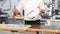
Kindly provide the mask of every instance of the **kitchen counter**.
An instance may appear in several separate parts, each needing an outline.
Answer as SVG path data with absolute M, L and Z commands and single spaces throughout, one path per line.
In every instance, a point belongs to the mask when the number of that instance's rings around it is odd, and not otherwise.
M 29 25 L 25 26 L 27 25 L 24 25 L 20 24 L 22 25 L 10 24 L 0 24 L 0 30 L 7 31 L 12 31 L 25 32 L 36 32 L 36 34 L 39 34 L 39 32 L 45 33 L 44 32 L 54 33 L 57 34 L 55 33 L 60 33 L 60 26 L 56 26 L 46 25 Z
M 16 15 L 18 16 L 15 16 L 16 19 L 24 19 L 24 16 Z M 7 18 L 13 18 L 13 16 L 9 17 Z

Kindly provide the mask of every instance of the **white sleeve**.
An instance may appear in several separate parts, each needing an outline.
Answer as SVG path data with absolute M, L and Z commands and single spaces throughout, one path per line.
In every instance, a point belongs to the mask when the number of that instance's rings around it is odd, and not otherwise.
M 19 10 L 17 11 L 21 11 L 22 9 L 22 5 L 23 7 L 21 0 L 20 2 L 16 8 Z
M 41 0 L 40 1 L 39 5 L 40 9 L 44 9 L 45 10 L 44 2 Z
M 29 18 L 38 17 L 39 11 L 38 9 L 35 9 L 32 13 L 28 15 Z

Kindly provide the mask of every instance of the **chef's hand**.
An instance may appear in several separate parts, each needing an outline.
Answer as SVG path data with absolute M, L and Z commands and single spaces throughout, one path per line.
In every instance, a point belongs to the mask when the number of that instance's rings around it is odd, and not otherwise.
M 41 9 L 40 12 L 40 14 L 44 14 L 45 12 L 45 10 Z
M 40 12 L 38 13 L 40 14 L 44 14 L 45 12 L 45 10 L 40 8 L 38 5 L 38 7 Z

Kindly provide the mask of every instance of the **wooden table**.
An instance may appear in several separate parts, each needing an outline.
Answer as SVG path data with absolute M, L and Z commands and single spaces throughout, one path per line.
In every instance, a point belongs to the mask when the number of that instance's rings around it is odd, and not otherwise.
M 42 25 L 32 25 L 29 29 L 28 31 L 31 32 L 36 32 L 36 34 L 40 34 L 38 33 L 40 32 L 44 33 L 45 32 L 49 33 L 60 34 L 60 26 L 54 26 Z
M 21 28 L 20 25 L 17 25 L 15 24 L 15 25 L 12 25 L 12 24 L 0 24 L 0 30 L 3 30 L 3 31 L 18 31 L 18 32 L 36 32 L 36 34 L 39 34 L 39 32 L 45 33 L 44 32 L 55 33 L 56 34 L 56 33 L 59 33 L 60 34 L 60 26 L 46 26 L 46 25 L 27 25 L 27 26 L 22 26 Z M 15 25 L 16 25 L 16 26 Z

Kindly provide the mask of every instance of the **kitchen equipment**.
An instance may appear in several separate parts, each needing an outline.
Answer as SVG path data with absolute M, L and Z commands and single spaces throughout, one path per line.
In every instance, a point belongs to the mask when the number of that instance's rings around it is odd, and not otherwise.
M 8 21 L 8 14 L 3 12 L 1 7 L 0 10 L 0 23 L 1 23 L 3 22 L 8 23 L 7 19 Z

